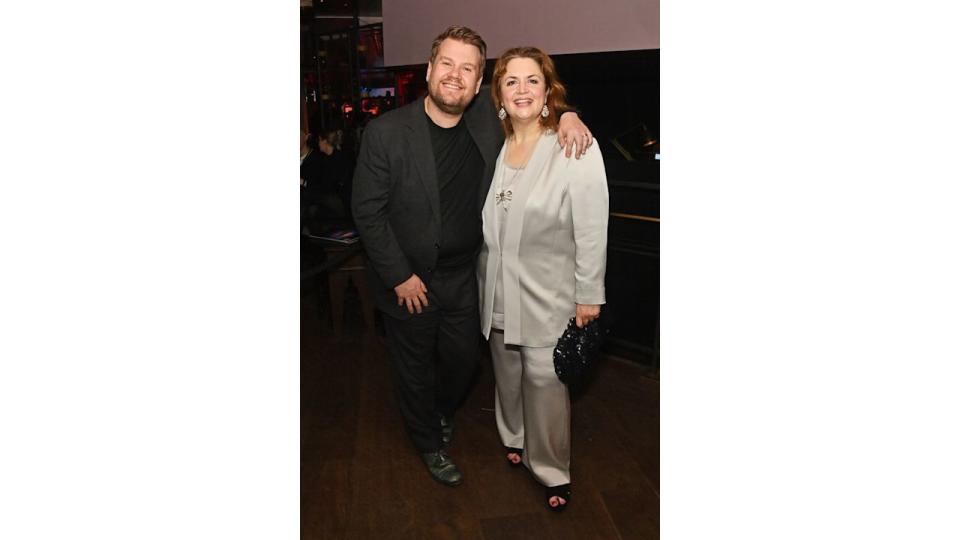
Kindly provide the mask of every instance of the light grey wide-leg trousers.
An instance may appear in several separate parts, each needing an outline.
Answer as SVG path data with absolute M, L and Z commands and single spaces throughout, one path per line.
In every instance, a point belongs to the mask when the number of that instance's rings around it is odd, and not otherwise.
M 571 434 L 570 429 L 570 401 L 567 386 L 559 380 L 554 370 L 553 347 L 525 347 L 505 344 L 503 331 L 494 329 L 489 335 L 496 386 L 495 399 L 495 412 L 498 431 L 504 446 L 523 448 L 523 463 L 544 486 L 555 486 L 570 483 Z

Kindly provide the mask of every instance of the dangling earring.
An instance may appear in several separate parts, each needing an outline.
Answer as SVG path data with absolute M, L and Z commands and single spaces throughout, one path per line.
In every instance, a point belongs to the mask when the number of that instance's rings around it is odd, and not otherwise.
M 548 106 L 544 103 L 541 113 L 542 118 L 547 118 L 550 114 Z
M 498 117 L 501 121 L 506 119 L 505 118 L 507 117 L 507 113 L 504 108 L 505 107 L 501 106 L 498 112 Z

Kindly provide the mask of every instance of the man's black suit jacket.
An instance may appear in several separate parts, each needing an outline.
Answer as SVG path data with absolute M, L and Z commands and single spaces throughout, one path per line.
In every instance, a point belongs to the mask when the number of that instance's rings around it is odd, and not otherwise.
M 424 108 L 424 98 L 387 113 L 369 123 L 365 130 L 354 175 L 352 208 L 355 221 L 368 256 L 368 271 L 378 307 L 387 314 L 399 318 L 410 317 L 405 307 L 398 307 L 394 287 L 416 274 L 427 283 L 436 266 L 440 245 L 441 215 L 438 184 L 427 115 Z M 496 160 L 503 143 L 504 136 L 488 94 L 482 91 L 464 113 L 463 121 L 483 157 L 484 169 L 481 183 L 477 187 L 478 209 L 482 207 L 493 176 Z

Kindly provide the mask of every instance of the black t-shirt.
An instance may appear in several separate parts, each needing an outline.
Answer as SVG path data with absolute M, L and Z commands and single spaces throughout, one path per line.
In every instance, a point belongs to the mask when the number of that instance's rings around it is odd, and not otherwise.
M 440 128 L 428 117 L 438 182 L 441 220 L 441 239 L 437 266 L 443 269 L 473 262 L 482 241 L 482 228 L 478 193 L 484 169 L 483 158 L 467 129 L 463 119 L 453 128 Z

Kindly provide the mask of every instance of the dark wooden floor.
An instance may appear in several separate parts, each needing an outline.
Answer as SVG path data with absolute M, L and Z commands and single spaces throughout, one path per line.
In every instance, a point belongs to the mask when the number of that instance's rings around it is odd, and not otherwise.
M 542 489 L 523 468 L 508 468 L 499 444 L 493 412 L 493 379 L 488 357 L 483 359 L 477 380 L 457 418 L 457 431 L 449 453 L 465 475 L 464 484 L 453 489 L 432 481 L 405 435 L 394 401 L 388 358 L 380 334 L 363 332 L 358 308 L 348 304 L 344 336 L 335 338 L 332 332 L 324 295 L 305 289 L 301 302 L 301 531 L 302 539 L 502 539 L 519 538 L 652 539 L 659 537 L 659 383 L 638 364 L 607 358 L 600 363 L 594 382 L 573 401 L 573 498 L 567 511 L 556 515 L 544 507 Z

